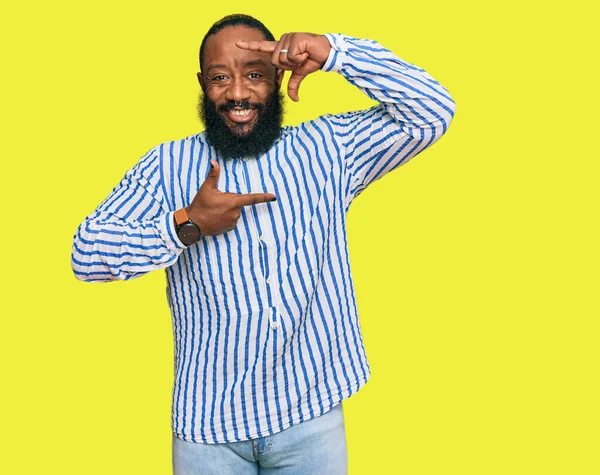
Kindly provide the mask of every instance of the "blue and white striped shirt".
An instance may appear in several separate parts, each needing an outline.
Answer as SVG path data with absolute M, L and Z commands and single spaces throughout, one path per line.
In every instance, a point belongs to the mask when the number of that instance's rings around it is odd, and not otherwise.
M 280 137 L 266 154 L 248 159 L 222 160 L 201 133 L 159 145 L 149 151 L 79 227 L 74 237 L 72 264 L 76 277 L 86 281 L 128 280 L 157 269 L 166 269 L 168 302 L 172 313 L 175 359 L 172 399 L 172 431 L 183 440 L 208 444 L 248 440 L 277 433 L 293 425 L 320 415 L 361 389 L 371 375 L 360 330 L 347 247 L 346 216 L 351 202 L 371 183 L 429 147 L 446 132 L 456 109 L 449 92 L 425 71 L 401 59 L 374 41 L 337 34 L 326 34 L 333 47 L 322 71 L 336 71 L 380 104 L 369 109 L 335 115 L 325 115 L 293 127 L 283 126 Z M 217 189 L 238 193 L 269 192 L 277 195 L 277 201 L 243 207 L 235 229 L 220 235 L 205 236 L 188 248 L 176 237 L 173 216 L 175 210 L 189 205 L 208 173 L 212 158 L 222 166 Z

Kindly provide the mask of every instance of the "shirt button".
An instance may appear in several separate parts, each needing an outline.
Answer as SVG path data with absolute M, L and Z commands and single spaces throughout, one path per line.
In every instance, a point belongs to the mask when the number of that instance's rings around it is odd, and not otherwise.
M 271 322 L 271 325 L 270 325 L 273 330 L 274 328 L 274 330 L 278 328 L 278 326 L 277 322 Z
M 267 284 L 271 284 L 272 279 L 270 278 L 272 277 L 270 277 L 266 279 Z

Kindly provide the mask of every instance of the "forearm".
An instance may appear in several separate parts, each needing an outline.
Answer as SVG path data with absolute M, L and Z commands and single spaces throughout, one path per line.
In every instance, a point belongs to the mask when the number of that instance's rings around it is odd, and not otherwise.
M 427 129 L 428 133 L 438 137 L 445 133 L 456 109 L 455 103 L 446 88 L 434 79 L 424 70 L 401 59 L 389 50 L 372 40 L 355 38 L 338 34 L 325 34 L 332 46 L 332 50 L 322 69 L 324 71 L 336 71 L 374 100 L 380 102 L 392 119 L 401 126 L 403 131 L 419 139 L 423 134 L 423 129 Z
M 172 265 L 185 247 L 175 236 L 173 221 L 173 212 L 167 212 L 153 219 L 137 221 L 121 219 L 115 216 L 99 215 L 88 218 L 80 225 L 74 237 L 71 260 L 74 273 L 79 280 L 88 281 L 100 281 L 125 280 L 140 276 L 153 270 L 162 269 Z

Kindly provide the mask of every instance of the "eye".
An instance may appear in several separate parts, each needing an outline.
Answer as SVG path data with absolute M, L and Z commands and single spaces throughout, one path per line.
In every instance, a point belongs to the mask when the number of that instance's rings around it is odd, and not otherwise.
M 255 73 L 250 73 L 248 76 L 252 79 L 257 79 L 263 76 L 262 75 L 262 74 L 254 72 Z
M 226 76 L 224 75 L 217 75 L 212 78 L 212 80 L 219 81 L 226 79 Z

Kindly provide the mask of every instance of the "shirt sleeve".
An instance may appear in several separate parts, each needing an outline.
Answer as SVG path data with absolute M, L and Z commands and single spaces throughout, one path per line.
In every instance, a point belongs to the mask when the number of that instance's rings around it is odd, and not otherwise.
M 403 60 L 375 41 L 328 33 L 327 37 L 332 47 L 322 70 L 337 72 L 379 104 L 369 109 L 330 116 L 329 120 L 335 134 L 342 142 L 347 181 L 347 200 L 348 204 L 371 183 L 404 163 L 436 142 L 447 130 L 456 110 L 455 103 L 446 88 L 430 76 L 425 70 Z
M 71 259 L 72 269 L 78 280 L 92 281 L 128 280 L 145 274 L 152 270 L 165 268 L 175 263 L 179 255 L 186 247 L 175 234 L 174 211 L 168 209 L 162 190 L 159 157 L 153 148 L 131 169 L 103 202 L 79 226 L 74 236 Z

